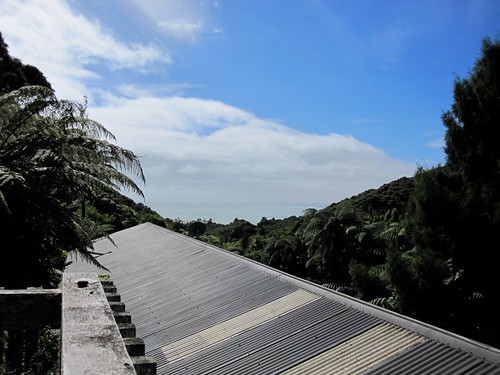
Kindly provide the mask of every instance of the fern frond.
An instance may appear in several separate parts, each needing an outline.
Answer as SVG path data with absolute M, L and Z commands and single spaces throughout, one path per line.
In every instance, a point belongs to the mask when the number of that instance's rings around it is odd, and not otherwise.
M 371 300 L 368 302 L 374 305 L 395 311 L 396 309 L 396 305 L 393 297 L 389 297 L 382 297 Z

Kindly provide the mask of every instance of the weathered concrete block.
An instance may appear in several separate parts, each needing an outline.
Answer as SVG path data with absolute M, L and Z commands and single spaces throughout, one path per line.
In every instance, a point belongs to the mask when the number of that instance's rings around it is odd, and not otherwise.
M 137 357 L 131 357 L 134 365 L 135 371 L 136 371 L 138 375 L 156 375 L 156 362 L 152 357 L 146 356 L 141 356 Z
M 123 340 L 124 342 L 128 352 L 131 357 L 136 356 L 144 356 L 145 352 L 145 344 L 143 339 L 141 338 L 133 337 L 135 338 L 124 338 Z
M 120 294 L 116 293 L 107 293 L 106 291 L 106 297 L 109 302 L 121 302 L 121 298 Z
M 135 337 L 136 335 L 136 328 L 134 324 L 130 323 L 119 323 L 118 326 L 118 328 L 122 337 L 125 338 Z
M 120 323 L 131 323 L 131 314 L 128 312 L 114 312 L 114 317 L 117 324 Z
M 100 278 L 98 279 L 100 280 L 102 287 L 103 285 L 103 289 L 105 289 L 105 288 L 110 286 L 114 286 L 114 282 L 112 280 L 106 279 L 108 280 L 104 280 Z
M 109 286 L 103 286 L 104 291 L 107 293 L 117 293 L 117 289 L 116 286 L 112 286 L 113 285 Z
M 125 312 L 125 304 L 122 302 L 109 302 L 109 305 L 113 312 Z

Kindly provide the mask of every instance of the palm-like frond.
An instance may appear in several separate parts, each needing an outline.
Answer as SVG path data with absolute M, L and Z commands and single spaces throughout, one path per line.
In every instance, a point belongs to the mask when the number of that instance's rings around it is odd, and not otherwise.
M 314 253 L 307 261 L 306 264 L 306 268 L 307 268 L 318 265 L 319 264 L 322 262 L 322 254 L 318 253 Z
M 394 222 L 389 224 L 387 228 L 381 232 L 379 236 L 384 239 L 391 241 L 395 241 L 398 237 L 403 237 L 406 235 L 406 231 L 405 227 L 402 223 L 396 222 Z
M 395 301 L 393 297 L 389 297 L 383 297 L 374 299 L 368 302 L 374 305 L 382 307 L 391 310 L 395 311 L 397 310 Z

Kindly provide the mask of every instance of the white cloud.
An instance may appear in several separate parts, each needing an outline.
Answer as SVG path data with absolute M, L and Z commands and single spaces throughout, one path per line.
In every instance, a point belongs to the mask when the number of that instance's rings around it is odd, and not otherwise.
M 288 217 L 310 207 L 322 208 L 329 204 L 369 188 L 375 188 L 398 177 L 413 174 L 416 166 L 391 159 L 383 152 L 352 137 L 335 134 L 315 135 L 294 130 L 274 121 L 261 119 L 250 113 L 220 102 L 193 98 L 165 97 L 161 98 L 115 99 L 110 107 L 90 108 L 90 116 L 106 125 L 117 137 L 119 143 L 141 155 L 148 181 L 145 190 L 147 202 L 168 217 L 189 220 L 201 217 L 227 222 L 238 216 L 257 222 L 262 217 Z
M 208 32 L 209 26 L 208 8 L 206 2 L 202 0 L 131 0 L 135 7 L 150 19 L 158 28 L 161 31 L 167 35 L 176 39 L 194 41 L 203 33 Z M 223 29 L 217 28 L 213 28 L 211 33 L 221 33 Z M 217 2 L 211 5 L 217 8 Z
M 88 94 L 87 81 L 102 79 L 94 67 L 100 63 L 105 63 L 107 68 L 115 69 L 134 68 L 143 69 L 154 62 L 172 63 L 171 58 L 164 52 L 152 45 L 135 44 L 131 45 L 122 42 L 117 39 L 97 21 L 90 21 L 70 8 L 64 0 L 1 0 L 0 5 L 0 23 L 3 35 L 8 44 L 11 55 L 22 58 L 23 62 L 34 65 L 43 72 L 56 90 L 59 97 L 82 100 L 83 95 Z
M 130 98 L 151 97 L 161 96 L 166 95 L 183 95 L 186 90 L 197 87 L 200 87 L 200 85 L 194 85 L 189 83 L 167 84 L 169 83 L 149 84 L 138 85 L 136 84 L 128 83 L 116 87 L 118 93 L 123 96 Z
M 443 138 L 439 138 L 431 141 L 427 143 L 426 144 L 427 147 L 436 148 L 444 148 L 445 146 L 445 141 Z
M 159 27 L 168 34 L 178 38 L 185 38 L 196 39 L 196 35 L 203 29 L 203 25 L 200 21 L 194 22 L 186 20 L 181 19 L 179 20 L 159 21 L 158 25 Z
M 162 129 L 166 131 L 201 132 L 210 132 L 215 129 L 231 125 L 243 124 L 250 120 L 251 115 L 239 109 L 214 100 L 205 100 L 194 98 L 185 98 L 177 96 L 171 97 L 142 97 L 130 99 L 109 94 L 102 96 L 108 103 L 100 108 L 92 109 L 96 116 L 105 116 L 106 123 L 116 123 L 135 128 L 141 127 Z M 134 137 L 133 141 L 138 140 Z

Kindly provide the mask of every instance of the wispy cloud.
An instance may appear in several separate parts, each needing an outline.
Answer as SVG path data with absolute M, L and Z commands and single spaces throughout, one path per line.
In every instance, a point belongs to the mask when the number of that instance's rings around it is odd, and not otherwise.
M 185 94 L 187 90 L 194 88 L 198 88 L 202 86 L 189 83 L 183 83 L 171 84 L 167 83 L 149 84 L 145 84 L 139 85 L 131 83 L 121 85 L 117 86 L 117 93 L 122 96 L 129 98 L 133 98 L 163 96 L 181 95 Z
M 445 138 L 444 129 L 442 129 L 439 132 L 434 130 L 432 131 L 428 131 L 423 134 L 423 138 L 427 140 L 425 143 L 425 147 L 432 148 L 438 148 L 443 149 L 445 146 Z
M 217 7 L 218 3 L 209 4 L 205 1 L 201 0 L 150 0 L 146 1 L 140 0 L 131 0 L 135 7 L 141 12 L 166 35 L 175 39 L 194 41 L 198 39 L 202 34 L 209 33 L 214 33 L 218 34 L 222 33 L 221 27 L 214 27 L 210 25 L 210 19 L 208 10 L 210 6 Z
M 87 81 L 103 79 L 94 67 L 104 63 L 108 69 L 144 69 L 153 63 L 171 64 L 172 60 L 170 56 L 153 45 L 135 44 L 126 44 L 117 39 L 97 21 L 90 21 L 70 8 L 64 0 L 33 0 L 29 1 L 17 0 L 5 0 L 0 3 L 0 23 L 4 37 L 10 45 L 10 51 L 13 56 L 22 56 L 24 62 L 37 66 L 49 79 L 60 97 L 75 99 L 81 99 L 84 94 L 88 94 L 86 85 Z
M 197 33 L 198 35 L 201 31 L 204 25 L 200 22 L 192 22 L 185 20 L 181 19 L 177 20 L 162 21 L 158 23 L 160 29 L 173 36 L 179 38 L 183 38 L 196 39 Z
M 445 141 L 443 138 L 439 138 L 426 143 L 427 148 L 428 147 L 435 148 L 441 148 L 445 147 Z

